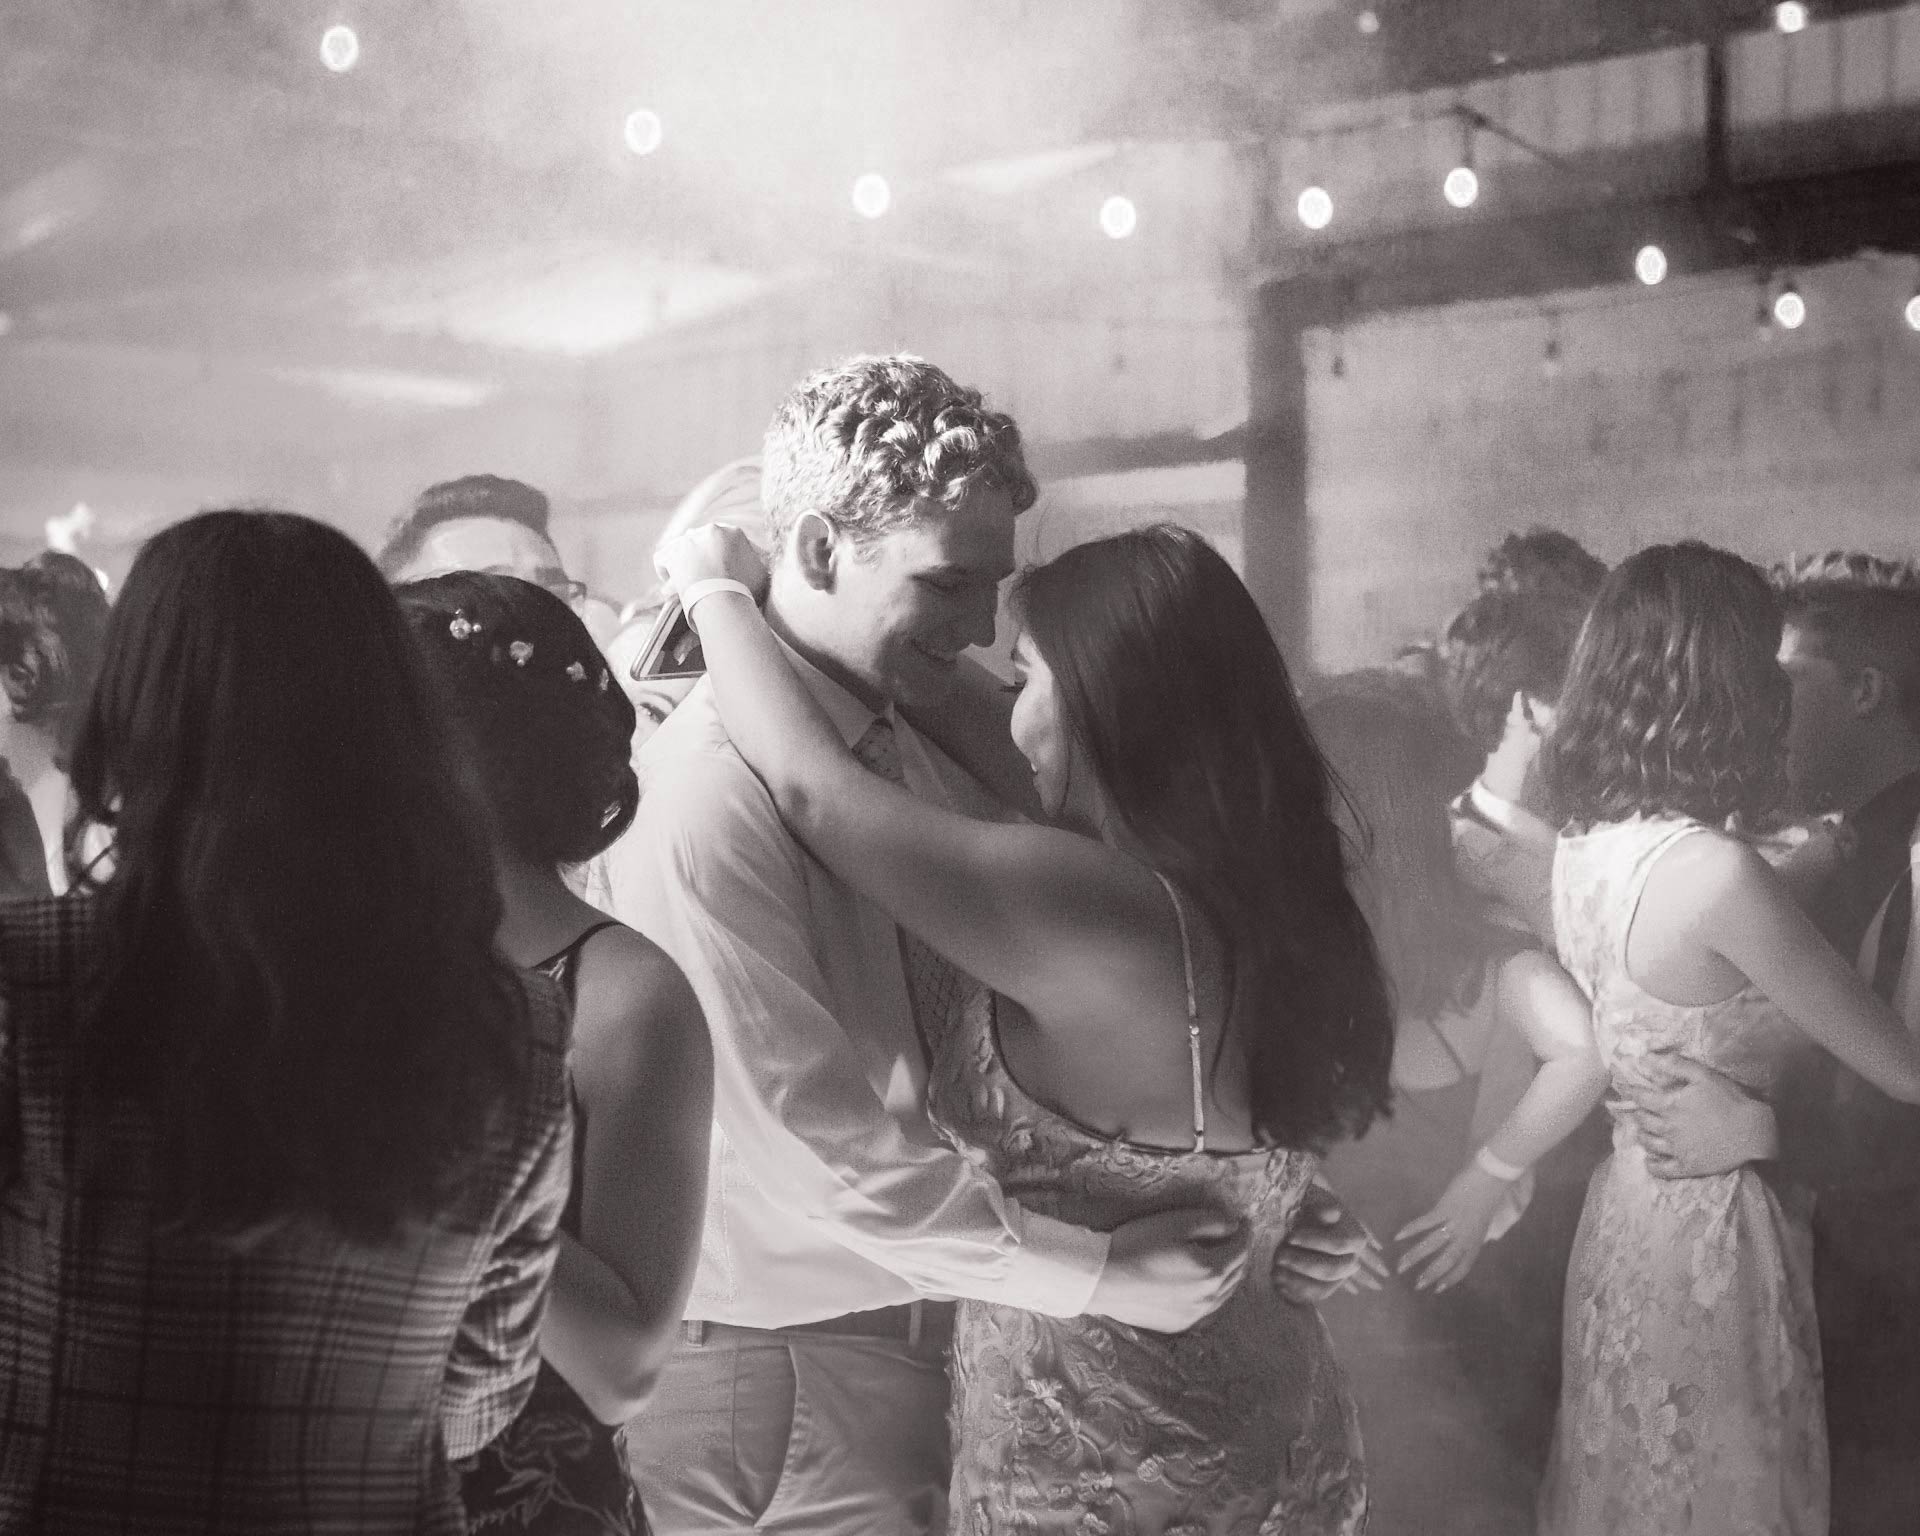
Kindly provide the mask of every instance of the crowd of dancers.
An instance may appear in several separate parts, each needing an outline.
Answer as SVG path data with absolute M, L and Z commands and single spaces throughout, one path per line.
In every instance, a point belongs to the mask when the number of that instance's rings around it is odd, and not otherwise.
M 83 563 L 54 554 L 0 575 L 0 755 L 0 1318 L 0 1532 L 240 1532 L 1349 1533 L 1377 1529 L 1871 1536 L 1920 1528 L 1920 983 L 1907 953 L 1920 790 L 1920 571 L 1861 553 L 1760 568 L 1697 542 L 1641 549 L 1610 571 L 1563 533 L 1520 532 L 1491 552 L 1476 595 L 1431 643 L 1354 675 L 1295 678 L 1238 576 L 1198 534 L 1162 524 L 1091 541 L 1015 574 L 1016 521 L 1039 497 L 1013 420 L 917 357 L 859 357 L 803 379 L 776 412 L 759 461 L 705 484 L 656 550 L 661 589 L 695 625 L 704 679 L 630 676 L 647 610 L 621 618 L 565 572 L 537 491 L 484 475 L 432 488 L 371 560 L 338 531 L 283 511 L 203 512 L 149 540 L 112 605 Z M 1436 1380 L 1499 1455 L 1460 1457 L 1446 1486 L 1395 1487 L 1436 1427 L 1411 1411 Z M 1012 683 L 968 657 L 1010 623 Z

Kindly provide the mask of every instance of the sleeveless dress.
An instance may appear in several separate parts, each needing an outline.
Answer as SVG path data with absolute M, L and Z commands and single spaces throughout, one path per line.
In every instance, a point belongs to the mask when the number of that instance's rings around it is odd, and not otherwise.
M 1358 1533 L 1367 1507 L 1360 1442 L 1352 1401 L 1317 1311 L 1282 1299 L 1267 1282 L 1272 1253 L 1292 1223 L 1317 1165 L 1311 1154 L 1283 1149 L 1207 1153 L 1197 1027 L 1189 1027 L 1194 1073 L 1197 1146 L 1190 1152 L 1148 1148 L 1100 1134 L 1033 1100 L 1012 1080 L 999 1048 L 993 995 L 979 990 L 936 1048 L 928 1105 L 937 1125 L 1027 1209 L 1099 1230 L 1176 1207 L 1209 1206 L 1250 1222 L 1254 1241 L 1249 1277 L 1223 1309 L 1185 1334 L 1161 1335 L 1091 1316 L 1060 1319 L 984 1302 L 959 1302 L 951 1366 L 954 1466 L 949 1505 L 955 1536 L 1010 1532 L 1092 1536 L 1202 1536 Z M 1196 1011 L 1184 911 L 1169 885 L 1181 926 L 1190 1022 Z
M 531 1395 L 510 1426 L 478 1453 L 456 1464 L 471 1536 L 647 1536 L 648 1526 L 628 1470 L 623 1428 L 605 1425 L 597 1419 L 562 1376 L 543 1357 Z M 571 1013 L 576 998 L 578 956 L 586 942 L 601 930 L 622 925 L 611 921 L 591 925 L 558 954 L 534 967 L 561 985 Z M 585 1116 L 576 1095 L 573 1182 L 562 1220 L 563 1231 L 579 1236 Z
M 1615 1099 L 1613 1152 L 1592 1177 L 1568 1277 L 1563 1331 L 1564 1377 L 1554 1448 L 1540 1503 L 1541 1536 L 1687 1532 L 1699 1536 L 1823 1536 L 1828 1528 L 1828 1468 L 1807 1195 L 1752 1167 L 1699 1179 L 1659 1180 L 1650 1175 L 1630 1117 Z M 1750 986 L 1713 1005 L 1679 1007 L 1647 994 L 1626 972 L 1625 941 L 1651 866 L 1679 839 L 1708 829 L 1687 819 L 1663 818 L 1615 822 L 1560 839 L 1554 866 L 1555 923 L 1563 964 L 1591 998 L 1597 1043 L 1616 1085 L 1634 1081 L 1650 1052 L 1676 1052 L 1727 1075 L 1755 1094 L 1771 1098 L 1796 1055 L 1812 1047 L 1767 997 Z

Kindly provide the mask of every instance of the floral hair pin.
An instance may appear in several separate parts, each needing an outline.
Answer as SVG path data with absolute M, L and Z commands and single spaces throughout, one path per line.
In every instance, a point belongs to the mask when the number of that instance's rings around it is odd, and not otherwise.
M 515 665 L 524 668 L 532 658 L 535 649 L 531 642 L 521 639 L 511 641 L 508 647 L 508 654 Z
M 456 609 L 448 625 L 449 634 L 457 641 L 463 642 L 480 632 L 482 626 L 468 618 L 462 609 Z
M 575 660 L 569 664 L 565 670 L 568 678 L 575 683 L 585 682 L 586 674 L 586 668 L 581 661 Z

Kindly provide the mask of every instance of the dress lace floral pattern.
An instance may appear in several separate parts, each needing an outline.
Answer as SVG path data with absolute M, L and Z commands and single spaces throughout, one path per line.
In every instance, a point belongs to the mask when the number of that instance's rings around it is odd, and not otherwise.
M 997 1048 L 993 997 L 981 995 L 937 1048 L 929 1105 L 940 1127 L 1027 1208 L 1098 1229 L 1179 1206 L 1212 1206 L 1249 1221 L 1256 1238 L 1251 1278 L 1215 1318 L 1183 1335 L 1158 1335 L 1091 1317 L 1057 1319 L 987 1303 L 960 1303 L 952 1364 L 955 1464 L 950 1502 L 953 1532 L 981 1536 L 1014 1531 L 1079 1536 L 1333 1535 L 1361 1531 L 1367 1501 L 1353 1404 L 1317 1312 L 1282 1300 L 1265 1281 L 1271 1254 L 1293 1220 L 1315 1169 L 1311 1155 L 1282 1150 L 1234 1154 L 1191 1154 L 1145 1149 L 1099 1136 L 1032 1100 L 1011 1080 Z
M 1702 1536 L 1823 1536 L 1828 1527 L 1827 1460 L 1807 1197 L 1751 1168 L 1708 1178 L 1662 1181 L 1649 1174 L 1630 1119 L 1615 1102 L 1614 1152 L 1593 1175 L 1568 1278 L 1564 1324 L 1565 1371 L 1554 1449 L 1541 1501 L 1541 1536 L 1684 1531 Z M 1594 1032 L 1617 1085 L 1635 1078 L 1652 1052 L 1676 1052 L 1729 1075 L 1751 1092 L 1768 1096 L 1805 1038 L 1764 996 L 1751 988 L 1704 1008 L 1670 1005 L 1641 990 L 1626 973 L 1623 944 L 1649 868 L 1674 840 L 1700 829 L 1693 822 L 1636 820 L 1561 839 L 1554 874 L 1556 932 L 1563 962 L 1593 1001 Z

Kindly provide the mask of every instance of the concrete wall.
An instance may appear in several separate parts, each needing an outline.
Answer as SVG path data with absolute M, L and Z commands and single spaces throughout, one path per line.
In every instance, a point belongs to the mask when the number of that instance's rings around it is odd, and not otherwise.
M 1310 513 L 1313 544 L 1313 652 L 1316 665 L 1330 670 L 1377 661 L 1441 623 L 1469 591 L 1480 553 L 1507 531 L 1540 522 L 1572 532 L 1610 561 L 1646 543 L 1698 536 L 1760 560 L 1837 545 L 1920 556 L 1920 337 L 1901 320 L 1918 275 L 1912 259 L 1869 257 L 1796 275 L 1810 315 L 1794 334 L 1755 324 L 1761 293 L 1752 277 L 1733 275 L 1566 297 L 1540 306 L 1463 306 L 1309 336 Z

